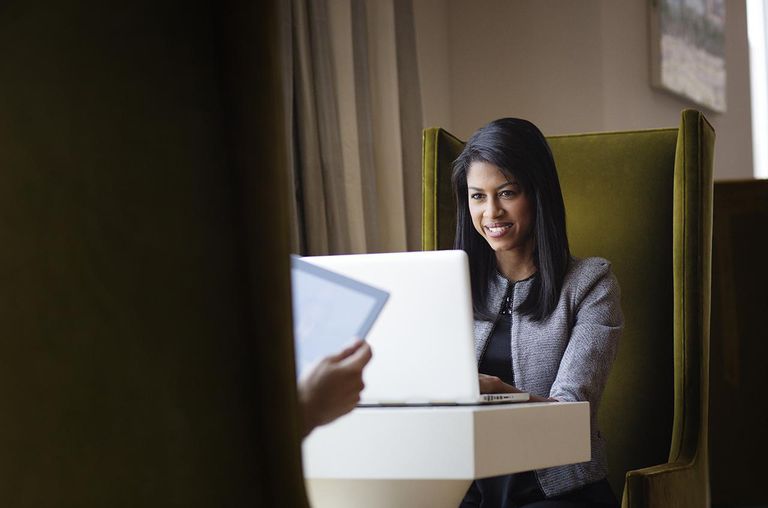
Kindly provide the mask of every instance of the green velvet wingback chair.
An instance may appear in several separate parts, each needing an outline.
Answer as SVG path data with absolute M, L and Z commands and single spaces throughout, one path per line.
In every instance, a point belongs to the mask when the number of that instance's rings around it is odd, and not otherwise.
M 548 138 L 557 166 L 566 205 L 569 237 L 574 256 L 601 256 L 610 260 L 621 286 L 625 328 L 600 410 L 600 424 L 608 443 L 610 482 L 625 507 L 703 507 L 709 505 L 707 436 L 713 155 L 714 131 L 700 112 L 684 110 L 679 128 L 555 136 Z M 450 183 L 451 164 L 465 144 L 441 128 L 431 128 L 423 131 L 423 249 L 452 249 L 455 224 L 455 206 Z

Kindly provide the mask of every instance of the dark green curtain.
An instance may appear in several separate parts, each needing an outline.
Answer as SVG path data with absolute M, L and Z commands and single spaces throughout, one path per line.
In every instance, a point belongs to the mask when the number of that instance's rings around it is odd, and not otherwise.
M 287 218 L 283 202 L 285 169 L 280 93 L 277 1 L 3 1 L 0 12 L 0 505 L 17 507 L 90 506 L 307 506 L 301 473 L 290 329 Z

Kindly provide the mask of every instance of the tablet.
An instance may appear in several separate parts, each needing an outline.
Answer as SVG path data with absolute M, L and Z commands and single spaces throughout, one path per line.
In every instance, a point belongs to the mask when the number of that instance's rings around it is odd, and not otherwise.
M 338 353 L 356 338 L 364 339 L 384 306 L 389 295 L 387 292 L 301 260 L 298 256 L 291 256 L 291 273 L 293 324 L 297 376 L 301 377 L 323 358 Z

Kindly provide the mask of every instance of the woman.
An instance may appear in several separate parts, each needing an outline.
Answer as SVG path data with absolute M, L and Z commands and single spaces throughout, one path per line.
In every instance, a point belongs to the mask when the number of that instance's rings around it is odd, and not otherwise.
M 453 182 L 457 205 L 456 248 L 465 250 L 469 258 L 475 319 L 475 337 L 482 392 L 527 391 L 535 401 L 590 401 L 592 459 L 588 462 L 474 481 L 461 507 L 566 506 L 617 506 L 607 481 L 605 446 L 597 426 L 597 411 L 623 324 L 619 288 L 608 261 L 600 258 L 577 259 L 571 256 L 566 233 L 564 205 L 554 161 L 544 136 L 531 122 L 507 117 L 490 123 L 473 134 L 453 166 Z

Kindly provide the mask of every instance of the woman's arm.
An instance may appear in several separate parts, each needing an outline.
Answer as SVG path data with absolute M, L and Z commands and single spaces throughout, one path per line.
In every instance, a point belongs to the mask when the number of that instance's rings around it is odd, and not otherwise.
M 623 316 L 620 305 L 620 291 L 618 283 L 610 269 L 610 264 L 604 261 L 601 265 L 592 265 L 593 271 L 584 275 L 576 292 L 575 314 L 568 344 L 561 360 L 558 372 L 549 394 L 552 399 L 563 401 L 582 401 L 599 402 L 615 357 L 619 338 L 623 327 Z

